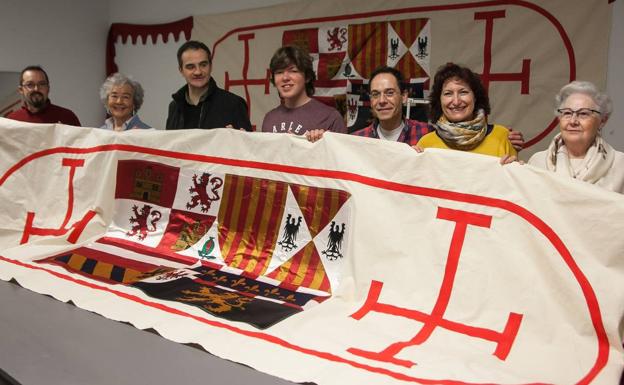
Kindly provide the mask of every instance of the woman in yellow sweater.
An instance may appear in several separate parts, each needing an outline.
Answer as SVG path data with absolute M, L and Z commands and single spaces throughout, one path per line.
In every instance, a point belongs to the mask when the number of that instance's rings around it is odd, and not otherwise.
M 466 67 L 452 63 L 448 63 L 438 69 L 435 75 L 430 98 L 430 120 L 435 130 L 421 138 L 417 144 L 418 148 L 437 148 L 452 149 L 500 157 L 511 156 L 516 156 L 517 153 L 508 138 L 508 129 L 500 125 L 488 124 L 487 118 L 490 112 L 489 98 L 479 76 Z

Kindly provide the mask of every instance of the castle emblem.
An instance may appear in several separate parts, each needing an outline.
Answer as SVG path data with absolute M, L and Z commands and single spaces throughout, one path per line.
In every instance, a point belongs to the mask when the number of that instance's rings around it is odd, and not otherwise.
M 131 198 L 155 203 L 159 203 L 162 190 L 163 177 L 161 173 L 156 172 L 150 167 L 146 167 L 145 169 L 136 171 L 134 181 L 133 190 L 131 194 Z

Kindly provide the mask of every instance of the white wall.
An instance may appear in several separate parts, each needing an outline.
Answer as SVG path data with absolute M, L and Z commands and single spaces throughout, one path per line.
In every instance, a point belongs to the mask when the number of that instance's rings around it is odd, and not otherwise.
M 19 82 L 19 73 L 15 71 L 0 71 L 0 101 L 6 97 L 10 95 L 14 94 L 16 86 Z
M 194 15 L 213 14 L 256 8 L 294 1 L 297 0 L 230 0 L 222 1 L 190 0 L 109 0 L 110 10 L 110 18 L 111 22 L 146 24 L 152 24 L 165 23 L 181 19 L 185 17 Z M 149 8 L 149 12 L 145 11 Z
M 50 97 L 54 103 L 71 109 L 77 114 L 83 125 L 101 125 L 104 113 L 98 99 L 98 90 L 105 76 L 105 44 L 109 26 L 108 3 L 95 0 L 21 0 L 2 0 L 0 9 L 0 46 L 2 50 L 0 57 L 0 71 L 20 71 L 27 65 L 41 64 L 49 75 L 51 84 Z

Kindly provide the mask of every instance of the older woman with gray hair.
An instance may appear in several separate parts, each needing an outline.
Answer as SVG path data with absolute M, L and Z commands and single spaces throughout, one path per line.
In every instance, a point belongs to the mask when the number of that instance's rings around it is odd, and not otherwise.
M 100 89 L 100 98 L 106 109 L 109 116 L 101 128 L 117 131 L 123 131 L 131 129 L 142 129 L 151 128 L 150 126 L 141 121 L 137 113 L 143 102 L 144 92 L 141 85 L 130 77 L 120 73 L 114 73 L 105 80 Z
M 556 111 L 559 121 L 560 133 L 554 137 L 547 150 L 536 153 L 529 160 L 529 164 L 563 175 L 591 183 L 615 192 L 624 193 L 624 154 L 613 149 L 601 136 L 601 130 L 607 121 L 612 111 L 612 103 L 609 96 L 599 91 L 593 83 L 585 81 L 573 81 L 562 88 L 556 97 L 557 107 Z

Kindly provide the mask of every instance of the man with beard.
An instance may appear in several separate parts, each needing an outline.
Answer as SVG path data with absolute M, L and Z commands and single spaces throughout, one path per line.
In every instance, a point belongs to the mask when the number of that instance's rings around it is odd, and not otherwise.
M 21 72 L 18 90 L 21 96 L 23 103 L 22 108 L 9 114 L 7 118 L 26 122 L 37 123 L 61 123 L 76 126 L 80 126 L 80 122 L 75 114 L 68 109 L 52 104 L 48 97 L 50 89 L 49 79 L 46 72 L 39 66 L 28 66 Z

